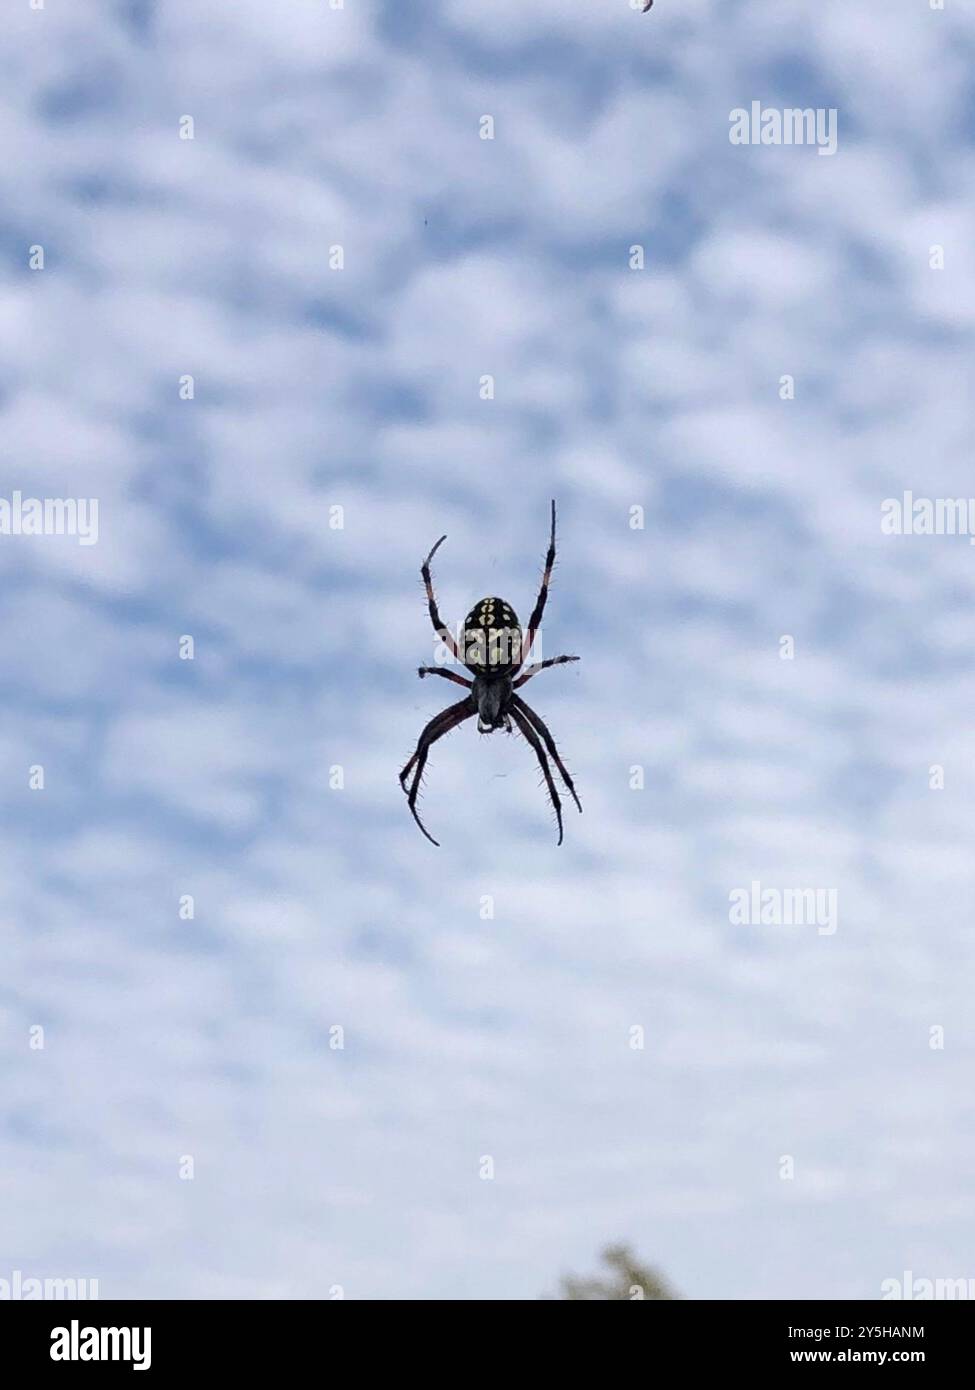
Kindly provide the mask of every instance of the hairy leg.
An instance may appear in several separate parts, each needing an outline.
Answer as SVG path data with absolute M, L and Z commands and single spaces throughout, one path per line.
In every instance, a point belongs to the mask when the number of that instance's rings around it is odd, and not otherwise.
M 435 631 L 448 648 L 459 663 L 463 665 L 461 654 L 452 636 L 442 621 L 438 609 L 431 576 L 430 565 L 434 555 L 447 536 L 442 536 L 434 546 L 421 567 L 421 574 L 426 593 L 430 618 Z
M 572 780 L 557 750 L 553 737 L 539 714 L 521 698 L 513 695 L 512 703 L 515 708 L 521 711 L 532 724 L 537 733 L 541 736 L 549 755 L 555 763 L 563 780 L 581 814 L 582 808 Z
M 514 702 L 511 708 L 512 717 L 522 733 L 535 752 L 543 773 L 556 815 L 559 835 L 558 844 L 561 845 L 563 838 L 563 829 L 561 811 L 561 803 L 542 744 L 531 723 Z
M 542 670 L 557 665 L 580 660 L 576 655 L 561 655 L 557 657 L 546 659 L 540 663 L 536 663 L 524 669 L 520 675 L 513 683 L 513 690 L 518 688 Z
M 527 659 L 534 641 L 535 635 L 542 618 L 546 602 L 549 584 L 556 554 L 555 533 L 555 500 L 551 504 L 551 533 L 540 590 L 530 618 L 521 654 L 521 662 Z
M 477 706 L 468 697 L 433 717 L 421 733 L 415 752 L 400 774 L 401 785 L 408 798 L 409 809 L 421 831 L 434 845 L 439 845 L 424 827 L 416 810 L 416 804 L 420 783 L 430 747 L 433 743 L 477 712 Z M 409 791 L 406 785 L 406 781 L 415 765 L 416 770 Z
M 430 674 L 436 675 L 463 686 L 469 689 L 473 687 L 473 682 L 463 677 L 458 674 L 441 667 L 427 667 L 418 667 L 418 675 L 421 679 Z

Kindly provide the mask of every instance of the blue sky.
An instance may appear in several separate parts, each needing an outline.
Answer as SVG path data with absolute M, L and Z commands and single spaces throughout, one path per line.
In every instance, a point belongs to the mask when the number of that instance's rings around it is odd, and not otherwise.
M 973 1276 L 973 704 L 970 640 L 975 556 L 965 536 L 884 536 L 880 506 L 887 497 L 967 498 L 972 491 L 970 372 L 975 315 L 972 4 L 660 0 L 646 17 L 619 0 L 448 0 L 416 6 L 313 0 L 21 2 L 6 16 L 1 68 L 0 496 L 97 497 L 100 538 L 0 536 L 3 648 L 0 1042 L 0 1273 L 99 1278 L 102 1296 L 536 1298 L 612 1239 L 628 1239 L 690 1297 L 878 1297 L 885 1278 Z M 528 618 L 556 497 L 561 549 L 543 632 L 546 653 L 578 652 L 581 663 L 538 676 L 526 692 L 554 730 L 583 797 L 559 846 L 529 750 L 465 726 L 433 750 L 422 805 L 437 851 L 411 822 L 396 777 L 423 725 L 455 692 L 414 672 L 434 652 L 417 569 L 434 540 L 441 611 L 456 622 L 482 594 L 501 594 Z M 752 103 L 836 108 L 839 149 L 731 145 L 728 114 Z M 836 891 L 838 928 L 731 923 L 729 893 L 752 883 Z

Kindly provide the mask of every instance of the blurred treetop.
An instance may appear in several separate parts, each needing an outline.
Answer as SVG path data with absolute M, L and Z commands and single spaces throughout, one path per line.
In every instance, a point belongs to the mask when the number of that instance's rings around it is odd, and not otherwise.
M 569 1300 L 672 1300 L 678 1297 L 658 1271 L 639 1262 L 628 1245 L 620 1244 L 607 1247 L 602 1253 L 602 1260 L 609 1270 L 608 1277 L 578 1278 L 566 1275 L 561 1281 L 561 1298 Z

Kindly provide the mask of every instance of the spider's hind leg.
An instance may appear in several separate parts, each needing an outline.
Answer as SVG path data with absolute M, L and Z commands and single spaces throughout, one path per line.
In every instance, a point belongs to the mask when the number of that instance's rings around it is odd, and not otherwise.
M 426 594 L 429 614 L 434 630 L 457 661 L 463 664 L 461 654 L 453 637 L 441 619 L 434 591 L 430 566 L 434 555 L 447 536 L 442 536 L 433 547 L 421 567 L 421 575 Z
M 530 617 L 521 652 L 522 663 L 528 657 L 545 608 L 550 580 L 556 557 L 556 515 L 555 500 L 551 502 L 551 524 L 550 539 L 541 583 L 535 606 Z

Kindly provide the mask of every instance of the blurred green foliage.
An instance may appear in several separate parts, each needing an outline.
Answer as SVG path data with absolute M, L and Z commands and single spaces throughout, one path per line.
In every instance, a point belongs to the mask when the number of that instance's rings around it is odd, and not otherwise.
M 579 1278 L 569 1275 L 561 1280 L 561 1298 L 572 1300 L 673 1300 L 679 1297 L 658 1271 L 639 1262 L 627 1244 L 609 1245 L 602 1253 L 602 1261 L 608 1272 L 604 1277 Z

